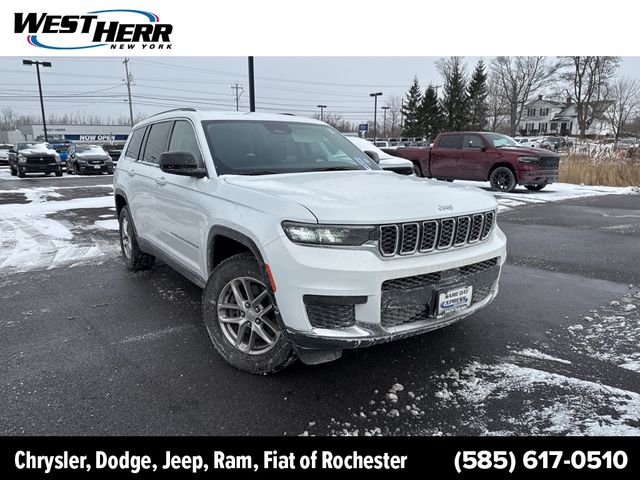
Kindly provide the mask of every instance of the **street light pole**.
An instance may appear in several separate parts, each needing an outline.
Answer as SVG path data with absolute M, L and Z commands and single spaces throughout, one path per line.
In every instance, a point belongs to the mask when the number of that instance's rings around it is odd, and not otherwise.
M 327 106 L 325 105 L 317 105 L 317 108 L 320 108 L 320 120 L 323 121 L 324 121 L 324 118 L 323 113 L 325 108 L 327 108 Z
M 248 60 L 248 66 L 249 88 L 249 92 L 250 112 L 255 112 L 255 97 L 254 74 L 254 57 L 249 55 Z
M 387 110 L 391 107 L 387 106 L 384 106 L 380 108 L 382 108 L 384 112 L 383 129 L 383 138 L 386 138 L 386 118 Z
M 374 97 L 374 142 L 376 141 L 377 135 L 377 98 L 378 96 L 382 96 L 384 94 L 381 92 L 377 92 L 373 93 L 369 93 L 370 97 Z
M 46 124 L 46 120 L 44 106 L 42 90 L 41 84 L 41 80 L 39 67 L 42 65 L 44 67 L 50 67 L 52 66 L 51 62 L 44 62 L 28 60 L 23 60 L 23 65 L 36 65 L 37 77 L 38 82 L 39 94 L 41 108 L 41 112 L 43 120 L 43 126 L 44 136 L 45 142 L 48 142 L 48 136 Z

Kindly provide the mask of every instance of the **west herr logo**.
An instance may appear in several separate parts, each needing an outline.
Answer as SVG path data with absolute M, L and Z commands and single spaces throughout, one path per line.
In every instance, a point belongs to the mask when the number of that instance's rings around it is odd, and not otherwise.
M 148 11 L 125 9 L 114 9 L 94 11 L 79 15 L 55 15 L 47 13 L 14 13 L 14 30 L 16 34 L 28 33 L 26 42 L 36 47 L 59 50 L 74 50 L 101 47 L 130 50 L 135 48 L 165 50 L 170 50 L 172 45 L 170 38 L 173 28 L 171 24 L 160 23 L 157 15 Z

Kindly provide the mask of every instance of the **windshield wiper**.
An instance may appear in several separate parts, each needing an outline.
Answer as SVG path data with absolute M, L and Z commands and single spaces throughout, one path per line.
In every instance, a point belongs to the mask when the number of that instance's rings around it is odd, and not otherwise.
M 343 166 L 334 166 L 332 167 L 320 167 L 312 169 L 306 170 L 303 171 L 306 172 L 315 172 L 336 171 L 350 171 L 359 170 L 361 169 L 351 167 Z

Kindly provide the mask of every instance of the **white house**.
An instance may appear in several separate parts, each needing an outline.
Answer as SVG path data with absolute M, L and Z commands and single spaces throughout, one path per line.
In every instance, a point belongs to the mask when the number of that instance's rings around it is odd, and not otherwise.
M 540 94 L 537 99 L 530 102 L 525 105 L 522 118 L 518 129 L 521 135 L 529 136 L 534 135 L 576 135 L 580 134 L 577 118 L 577 109 L 575 103 L 554 101 L 544 99 Z M 599 111 L 585 134 L 601 136 L 612 134 L 611 129 L 603 114 L 611 104 L 610 102 L 598 102 L 597 107 Z

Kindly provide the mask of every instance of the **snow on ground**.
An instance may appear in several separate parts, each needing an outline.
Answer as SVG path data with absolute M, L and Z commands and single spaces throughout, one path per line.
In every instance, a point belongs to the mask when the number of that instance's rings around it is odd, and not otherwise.
M 63 265 L 91 262 L 109 256 L 117 255 L 119 245 L 112 239 L 104 236 L 88 233 L 85 226 L 72 221 L 71 211 L 85 209 L 107 209 L 113 206 L 113 197 L 109 195 L 64 199 L 62 193 L 73 196 L 72 187 L 62 187 L 49 186 L 26 188 L 18 190 L 0 191 L 0 195 L 5 194 L 22 194 L 27 203 L 8 203 L 0 205 L 0 272 L 21 272 L 38 269 L 54 268 Z M 102 220 L 101 228 L 112 229 L 114 220 Z M 56 216 L 65 213 L 63 219 Z
M 580 322 L 561 330 L 558 335 L 570 355 L 590 357 L 614 368 L 627 369 L 628 390 L 581 377 L 579 365 L 550 352 L 547 345 L 509 350 L 508 354 L 483 362 L 475 361 L 428 376 L 421 384 L 403 385 L 397 383 L 386 389 L 375 390 L 369 399 L 347 419 L 332 419 L 327 426 L 315 421 L 305 432 L 310 435 L 440 435 L 640 435 L 640 380 L 633 389 L 633 375 L 640 372 L 640 287 L 631 284 L 627 293 L 621 298 L 581 316 Z
M 631 285 L 627 294 L 620 299 L 611 301 L 608 305 L 590 312 L 582 317 L 582 323 L 569 327 L 569 331 L 572 337 L 571 347 L 575 352 L 593 357 L 599 360 L 612 363 L 619 367 L 640 373 L 640 287 Z
M 578 198 L 616 194 L 640 194 L 640 187 L 618 187 L 596 186 L 589 186 L 560 183 L 556 183 L 546 187 L 542 190 L 537 192 L 531 192 L 520 186 L 513 193 L 492 192 L 498 201 L 499 205 L 499 211 L 507 211 L 520 206 L 532 205 Z M 488 182 L 461 181 L 456 181 L 456 183 L 482 188 L 488 191 L 489 187 Z

